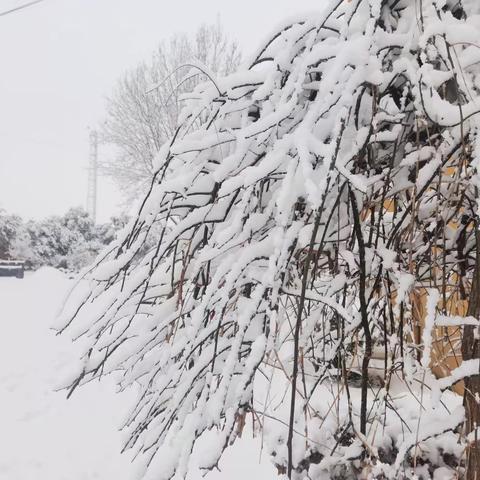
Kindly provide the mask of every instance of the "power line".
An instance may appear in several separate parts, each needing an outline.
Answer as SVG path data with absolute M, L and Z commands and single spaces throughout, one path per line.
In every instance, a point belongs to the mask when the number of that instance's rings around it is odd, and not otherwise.
M 45 0 L 34 0 L 24 4 L 6 11 L 0 12 L 0 17 L 3 16 L 19 11 L 39 3 L 43 2 Z

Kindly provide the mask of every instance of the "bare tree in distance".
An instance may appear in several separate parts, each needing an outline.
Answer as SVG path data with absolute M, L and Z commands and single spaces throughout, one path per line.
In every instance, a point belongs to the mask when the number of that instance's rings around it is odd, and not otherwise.
M 233 72 L 240 63 L 241 54 L 237 43 L 229 39 L 219 21 L 214 24 L 204 24 L 199 27 L 194 36 L 183 34 L 176 34 L 167 41 L 161 42 L 149 61 L 145 61 L 126 73 L 118 82 L 113 92 L 107 99 L 106 118 L 100 130 L 100 140 L 102 144 L 112 147 L 111 154 L 99 164 L 102 173 L 112 178 L 120 187 L 128 199 L 136 197 L 144 192 L 154 173 L 153 160 L 160 147 L 174 134 L 182 105 L 182 95 L 193 90 L 198 83 L 206 80 L 208 71 L 219 76 L 224 76 Z M 192 69 L 192 61 L 204 65 L 207 69 Z

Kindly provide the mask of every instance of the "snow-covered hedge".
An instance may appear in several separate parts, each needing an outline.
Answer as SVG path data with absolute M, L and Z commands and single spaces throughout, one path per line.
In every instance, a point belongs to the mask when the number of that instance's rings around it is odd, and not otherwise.
M 114 239 L 117 233 L 126 224 L 126 218 L 113 218 L 111 222 L 100 225 L 95 225 L 86 212 L 80 208 L 72 208 L 62 216 L 52 216 L 42 220 L 25 222 L 18 216 L 0 212 L 0 259 L 14 258 L 25 261 L 28 269 L 36 269 L 42 266 L 49 266 L 70 271 L 77 271 L 94 261 L 99 252 Z

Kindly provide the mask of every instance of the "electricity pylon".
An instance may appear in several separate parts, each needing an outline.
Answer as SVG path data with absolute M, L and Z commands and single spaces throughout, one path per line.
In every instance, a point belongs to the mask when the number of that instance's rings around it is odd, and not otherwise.
M 95 224 L 96 221 L 97 197 L 97 187 L 98 165 L 98 135 L 96 130 L 91 130 L 90 135 L 90 149 L 88 173 L 87 198 L 87 212 Z

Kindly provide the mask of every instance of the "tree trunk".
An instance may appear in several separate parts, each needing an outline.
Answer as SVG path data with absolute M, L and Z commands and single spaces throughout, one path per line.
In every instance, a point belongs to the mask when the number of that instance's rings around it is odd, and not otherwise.
M 480 424 L 480 406 L 477 401 L 476 397 L 480 396 L 480 374 L 465 378 L 464 404 L 466 415 L 466 434 L 468 434 L 476 429 Z M 480 235 L 478 222 L 475 222 L 476 248 L 476 261 L 468 310 L 467 314 L 480 320 Z M 464 327 L 464 333 L 462 341 L 462 351 L 463 361 L 467 360 L 480 358 L 480 343 L 477 335 L 475 331 L 478 327 L 469 325 Z M 467 448 L 466 471 L 465 480 L 480 480 L 480 438 L 475 437 L 474 441 Z

